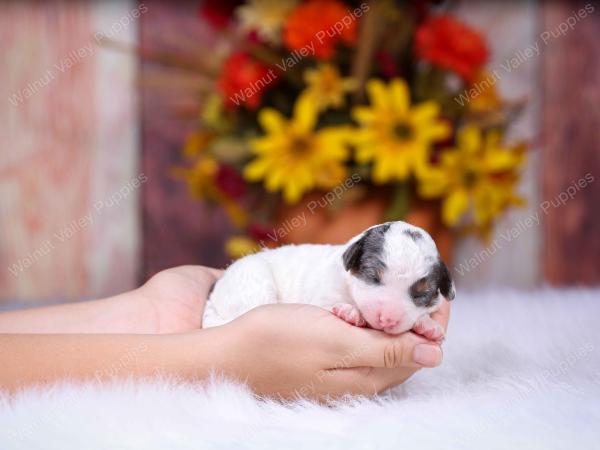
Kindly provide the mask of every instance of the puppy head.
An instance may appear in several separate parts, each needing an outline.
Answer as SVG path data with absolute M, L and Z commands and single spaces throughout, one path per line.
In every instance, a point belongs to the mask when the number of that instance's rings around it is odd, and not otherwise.
M 455 288 L 448 269 L 441 260 L 434 241 L 428 233 L 421 229 L 404 222 L 390 222 L 372 227 L 350 240 L 342 257 L 344 267 L 348 275 L 348 283 L 352 297 L 366 320 L 372 328 L 380 329 L 392 334 L 398 334 L 411 329 L 418 317 L 432 312 L 438 309 L 443 297 L 452 300 L 455 296 Z

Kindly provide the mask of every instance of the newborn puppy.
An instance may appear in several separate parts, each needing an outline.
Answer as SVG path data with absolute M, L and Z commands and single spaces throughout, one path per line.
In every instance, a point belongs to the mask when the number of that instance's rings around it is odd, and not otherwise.
M 444 337 L 443 328 L 428 315 L 438 309 L 444 297 L 450 301 L 455 297 L 455 289 L 448 270 L 441 260 L 433 239 L 424 230 L 400 221 L 373 226 L 343 245 L 289 245 L 274 249 L 267 249 L 240 259 L 229 267 L 215 285 L 209 298 L 203 320 L 203 327 L 215 326 L 228 322 L 258 305 L 273 303 L 309 303 L 326 308 L 342 319 L 356 326 L 367 326 L 393 334 L 412 330 L 432 340 L 441 341 Z

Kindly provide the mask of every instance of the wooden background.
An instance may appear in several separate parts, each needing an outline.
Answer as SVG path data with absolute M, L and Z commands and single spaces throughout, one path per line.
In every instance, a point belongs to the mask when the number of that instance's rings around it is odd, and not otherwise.
M 177 114 L 195 101 L 181 92 L 156 90 L 157 68 L 152 62 L 141 62 L 133 53 L 98 47 L 15 107 L 9 100 L 0 102 L 0 302 L 18 300 L 31 303 L 106 295 L 136 286 L 158 270 L 179 264 L 225 265 L 222 243 L 230 231 L 223 214 L 189 198 L 184 185 L 173 177 L 170 170 L 181 162 L 180 149 L 194 122 Z M 534 145 L 521 189 L 530 201 L 527 208 L 509 213 L 498 226 L 497 237 L 539 210 L 542 203 L 554 198 L 588 172 L 597 179 L 566 203 L 543 216 L 543 225 L 529 229 L 491 258 L 456 279 L 462 288 L 501 286 L 528 288 L 547 281 L 558 285 L 599 284 L 600 224 L 599 198 L 600 48 L 596 34 L 600 28 L 600 15 L 596 11 L 563 36 L 541 47 L 541 56 L 529 59 L 510 73 L 504 73 L 500 85 L 503 95 L 512 98 L 527 97 L 529 105 L 513 131 L 515 137 L 527 137 Z M 95 31 L 106 31 L 141 5 L 131 2 L 38 2 L 0 3 L 0 98 L 7 99 L 43 77 L 49 68 L 92 41 Z M 460 17 L 486 32 L 493 53 L 490 68 L 496 68 L 516 52 L 538 41 L 542 32 L 556 28 L 585 2 L 457 2 Z M 114 36 L 116 40 L 156 51 L 193 47 L 194 40 L 211 40 L 211 35 L 196 15 L 197 3 L 144 1 L 145 12 Z M 56 234 L 93 212 L 96 202 L 105 200 L 142 174 L 148 180 L 138 189 L 79 228 L 67 240 L 57 240 Z M 457 245 L 455 266 L 485 249 L 485 245 L 471 238 Z M 31 266 L 13 275 L 15 265 L 30 259 Z
M 517 140 L 524 139 L 530 143 L 527 162 L 519 190 L 528 202 L 525 207 L 511 210 L 498 222 L 489 243 L 473 237 L 464 239 L 457 245 L 453 265 L 457 284 L 464 289 L 517 287 L 522 288 L 531 288 L 538 285 L 542 276 L 540 268 L 540 249 L 543 237 L 541 226 L 535 226 L 522 229 L 514 240 L 505 238 L 512 230 L 537 211 L 540 200 L 539 183 L 539 161 L 544 151 L 539 147 L 539 101 L 541 94 L 538 89 L 539 80 L 540 57 L 533 57 L 525 60 L 512 70 L 506 70 L 507 62 L 538 40 L 540 5 L 534 1 L 504 2 L 481 2 L 463 1 L 458 4 L 457 12 L 461 18 L 484 33 L 491 51 L 488 69 L 497 73 L 500 78 L 496 84 L 503 97 L 512 100 L 526 99 L 527 103 L 523 112 L 512 125 L 509 138 Z M 469 262 L 475 258 L 475 265 Z M 468 271 L 460 269 L 466 266 Z
M 596 2 L 550 2 L 544 6 L 542 13 L 542 29 L 555 31 L 572 13 L 590 4 L 595 5 L 595 12 L 576 24 L 574 29 L 555 39 L 545 47 L 542 61 L 541 78 L 543 92 L 542 125 L 544 152 L 540 169 L 543 198 L 548 201 L 554 200 L 585 176 L 595 180 L 571 196 L 572 188 L 565 203 L 556 201 L 557 208 L 551 205 L 544 222 L 544 243 L 542 257 L 544 278 L 555 285 L 576 284 L 591 284 L 600 282 L 600 38 L 600 5 Z
M 195 263 L 216 266 L 222 266 L 228 261 L 222 251 L 224 241 L 229 229 L 227 219 L 222 212 L 190 198 L 185 185 L 173 176 L 172 169 L 182 164 L 181 152 L 187 133 L 194 129 L 195 117 L 188 117 L 182 113 L 193 99 L 187 98 L 190 89 L 176 91 L 171 84 L 161 90 L 160 79 L 155 81 L 157 76 L 164 76 L 171 80 L 177 75 L 178 69 L 166 71 L 148 60 L 141 64 L 142 94 L 141 116 L 142 126 L 142 146 L 143 168 L 152 181 L 145 186 L 142 204 L 144 234 L 143 259 L 143 274 L 148 277 L 160 270 L 177 265 Z M 194 40 L 210 40 L 210 32 L 198 19 L 196 2 L 184 1 L 169 2 L 151 1 L 145 3 L 149 11 L 140 20 L 140 47 L 153 54 L 172 51 L 193 56 Z M 189 73 L 181 71 L 180 83 L 189 82 Z
M 132 55 L 107 50 L 97 46 L 93 35 L 99 31 L 110 33 L 113 26 L 137 6 L 134 2 L 0 2 L 0 301 L 20 300 L 26 302 L 100 296 L 128 289 L 138 282 L 140 240 L 137 190 L 99 213 L 93 209 L 96 202 L 104 202 L 138 175 L 138 123 L 135 82 L 136 58 Z M 137 32 L 136 24 L 132 23 L 113 35 L 115 39 L 133 42 Z M 13 104 L 9 99 L 29 88 L 31 95 Z

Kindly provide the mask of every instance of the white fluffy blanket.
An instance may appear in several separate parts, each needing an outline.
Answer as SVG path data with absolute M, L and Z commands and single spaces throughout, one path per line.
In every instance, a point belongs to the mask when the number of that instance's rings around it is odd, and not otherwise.
M 0 449 L 193 449 L 216 448 L 438 449 L 545 449 L 600 448 L 600 290 L 545 290 L 532 293 L 498 292 L 460 295 L 454 303 L 443 365 L 437 369 L 421 371 L 402 386 L 377 399 L 353 399 L 334 407 L 324 407 L 307 402 L 284 404 L 257 400 L 243 387 L 215 381 L 204 386 L 184 386 L 164 381 L 142 385 L 130 383 L 108 386 L 62 386 L 25 392 L 14 400 L 0 399 Z

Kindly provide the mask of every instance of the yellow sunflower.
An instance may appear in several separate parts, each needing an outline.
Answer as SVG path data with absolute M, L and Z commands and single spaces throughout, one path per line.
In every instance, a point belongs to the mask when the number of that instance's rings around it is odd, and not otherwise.
M 201 121 L 209 128 L 223 134 L 227 132 L 231 127 L 231 123 L 226 117 L 223 97 L 216 93 L 214 93 L 207 96 L 206 101 L 204 102 L 200 117 Z
M 433 143 L 445 139 L 450 135 L 451 129 L 447 122 L 439 119 L 440 107 L 433 100 L 411 106 L 408 85 L 402 79 L 394 79 L 386 86 L 381 80 L 375 79 L 367 82 L 367 92 L 372 106 L 362 106 L 354 108 L 352 112 L 353 118 L 361 125 L 356 134 L 355 142 L 357 150 L 356 158 L 359 163 L 374 162 L 372 177 L 374 183 L 381 184 L 395 180 L 404 180 L 412 173 L 428 158 L 430 148 Z
M 215 137 L 214 133 L 208 130 L 199 130 L 190 134 L 187 138 L 184 146 L 183 153 L 186 158 L 192 159 L 196 157 L 202 153 L 213 141 Z
M 333 65 L 329 64 L 321 64 L 318 68 L 305 70 L 304 79 L 307 84 L 305 93 L 313 98 L 320 112 L 329 108 L 340 108 L 344 106 L 345 100 L 345 95 L 355 89 L 357 85 L 355 80 L 351 78 L 343 78 L 340 74 L 339 70 Z
M 245 226 L 247 222 L 247 215 L 243 209 L 239 206 L 235 200 L 224 194 L 219 190 L 215 183 L 215 177 L 217 173 L 219 165 L 217 161 L 212 157 L 207 155 L 201 155 L 191 168 L 177 168 L 173 170 L 173 175 L 185 180 L 190 194 L 194 197 L 216 202 L 220 203 L 234 224 L 239 227 Z
M 191 168 L 179 168 L 174 171 L 174 174 L 182 178 L 186 181 L 190 193 L 193 197 L 200 198 L 213 198 L 215 194 L 216 190 L 214 183 L 214 178 L 218 168 L 218 163 L 214 158 L 207 156 L 199 157 Z
M 251 254 L 255 253 L 259 251 L 261 247 L 255 240 L 245 236 L 234 236 L 228 239 L 225 244 L 225 250 L 228 256 L 233 259 L 238 259 Z
M 419 193 L 426 198 L 443 197 L 442 216 L 445 223 L 450 226 L 455 225 L 468 210 L 472 210 L 474 223 L 481 228 L 489 227 L 495 219 L 509 206 L 522 204 L 523 200 L 515 193 L 515 187 L 518 180 L 518 172 L 524 161 L 525 144 L 520 144 L 512 148 L 501 145 L 501 134 L 496 131 L 489 131 L 485 134 L 476 126 L 470 125 L 462 128 L 457 135 L 456 148 L 447 149 L 441 153 L 439 163 L 432 167 L 423 168 L 419 173 Z
M 331 127 L 315 130 L 318 115 L 317 106 L 309 96 L 301 95 L 296 101 L 292 118 L 288 120 L 279 112 L 270 108 L 264 108 L 259 113 L 258 120 L 266 132 L 264 136 L 251 141 L 251 149 L 258 156 L 245 167 L 244 175 L 248 181 L 264 180 L 265 188 L 271 192 L 282 191 L 285 200 L 289 203 L 297 202 L 304 193 L 315 188 L 329 189 L 340 183 L 346 177 L 346 169 L 344 163 L 348 156 L 348 141 L 350 130 L 345 127 Z

